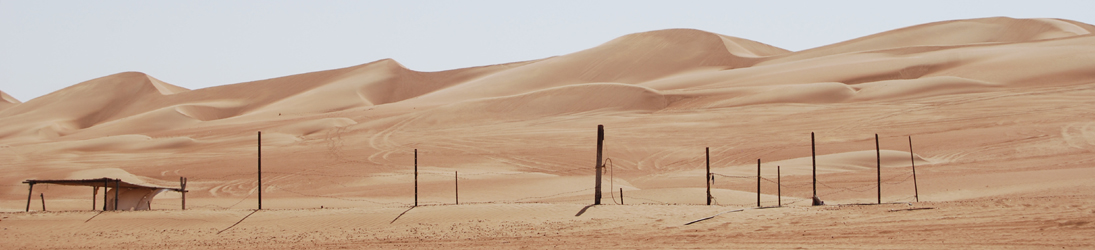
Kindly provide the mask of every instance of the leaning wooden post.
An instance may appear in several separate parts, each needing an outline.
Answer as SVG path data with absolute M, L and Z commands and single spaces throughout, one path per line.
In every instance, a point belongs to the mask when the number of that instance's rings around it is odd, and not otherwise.
M 602 196 L 601 186 L 602 178 L 602 171 L 603 165 L 602 158 L 603 154 L 602 153 L 604 136 L 604 132 L 603 125 L 598 125 L 596 160 L 597 160 L 595 170 L 596 168 L 595 179 L 595 198 L 594 205 L 600 205 Z
M 621 199 L 621 201 L 620 199 L 621 205 L 624 205 L 623 191 L 621 187 L 619 190 Z
M 44 193 L 40 193 L 40 198 L 42 206 L 42 211 L 47 211 L 46 208 L 44 198 Z
M 705 147 L 706 157 L 706 174 L 705 178 L 707 185 L 706 193 L 707 195 L 707 205 L 711 205 L 712 201 L 711 188 L 711 181 L 710 164 L 709 147 Z
M 417 149 L 415 149 L 414 152 L 414 202 L 414 206 L 417 207 L 418 205 L 418 169 L 417 158 L 418 160 L 417 153 Z
M 781 181 L 780 166 L 777 165 L 777 206 L 781 207 L 782 206 L 781 199 Z
M 757 207 L 761 207 L 761 159 L 758 159 L 757 164 L 757 174 L 758 172 L 757 179 Z
M 876 148 L 877 170 L 877 179 L 878 189 L 877 193 L 878 197 L 877 203 L 881 205 L 881 168 L 880 151 L 878 135 L 876 134 L 875 133 L 876 144 Z
M 454 175 L 455 193 L 455 201 L 456 205 L 459 205 L 459 187 L 458 182 L 459 178 L 458 175 L 458 171 L 454 171 Z
M 257 181 L 258 193 L 258 210 L 262 209 L 262 182 L 261 159 L 262 159 L 261 152 L 261 131 L 258 131 L 257 151 L 258 153 L 257 165 L 258 169 L 257 177 L 258 177 Z
M 816 170 L 816 150 L 814 132 L 811 132 L 811 138 L 812 168 L 812 172 L 813 200 L 812 205 L 816 206 L 821 205 L 820 200 L 817 195 L 816 189 L 817 185 Z
M 115 182 L 115 189 L 114 210 L 118 210 L 119 208 L 120 187 L 120 179 L 116 179 Z
M 910 157 L 911 162 L 913 178 L 914 182 L 914 196 L 916 200 L 916 202 L 919 202 L 918 194 L 918 190 L 916 177 L 915 166 L 915 160 L 913 152 L 911 137 L 910 135 L 909 137 Z
M 26 207 L 26 211 L 24 212 L 29 212 L 29 208 L 31 201 L 32 197 L 33 189 L 34 182 L 28 182 L 28 195 Z

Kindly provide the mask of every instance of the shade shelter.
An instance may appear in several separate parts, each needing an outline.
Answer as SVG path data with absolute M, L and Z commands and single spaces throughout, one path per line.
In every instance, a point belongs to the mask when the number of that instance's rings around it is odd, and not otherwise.
M 183 194 L 182 208 L 185 209 L 185 187 L 186 183 L 185 178 L 180 178 L 180 188 L 161 187 L 131 183 L 120 179 L 104 178 L 93 179 L 55 180 L 27 180 L 22 183 L 28 184 L 28 198 L 26 211 L 29 211 L 33 190 L 34 184 L 50 184 L 74 186 L 88 186 L 93 187 L 93 209 L 97 209 L 96 202 L 99 188 L 103 188 L 103 211 L 112 210 L 149 210 L 151 200 L 158 194 L 165 191 L 175 191 Z

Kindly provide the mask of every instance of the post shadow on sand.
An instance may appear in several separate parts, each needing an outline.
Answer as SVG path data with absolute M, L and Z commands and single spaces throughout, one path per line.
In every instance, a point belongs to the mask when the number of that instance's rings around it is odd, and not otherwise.
M 579 211 L 575 215 L 575 217 L 578 217 L 585 213 L 588 209 L 592 207 L 598 205 L 596 204 L 591 204 L 584 207 Z
M 400 218 L 405 214 L 417 206 L 413 206 L 409 208 L 401 213 L 390 222 L 389 224 L 392 224 Z
M 261 210 L 257 210 L 254 210 L 250 213 L 232 225 L 222 230 L 217 232 L 217 234 L 219 234 L 223 232 L 233 228 L 240 223 L 245 220 L 252 215 Z

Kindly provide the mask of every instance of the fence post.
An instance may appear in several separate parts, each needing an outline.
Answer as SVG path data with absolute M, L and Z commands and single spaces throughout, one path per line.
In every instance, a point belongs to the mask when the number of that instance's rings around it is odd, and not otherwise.
M 757 164 L 757 207 L 762 207 L 761 204 L 761 159 L 758 159 Z
M 916 202 L 919 202 L 918 191 L 916 176 L 915 165 L 915 159 L 914 157 L 911 136 L 909 136 L 910 159 L 911 161 L 912 171 L 914 183 L 914 196 L 916 200 Z
M 417 149 L 415 149 L 414 152 L 414 206 L 417 207 L 418 205 L 418 169 L 417 158 L 418 160 L 417 153 Z
M 180 177 L 181 203 L 181 209 L 185 211 L 186 205 L 186 178 L 184 177 Z
M 782 206 L 781 197 L 781 179 L 780 166 L 777 165 L 777 206 L 780 207 Z
M 621 201 L 620 201 L 622 206 L 623 204 L 624 206 L 624 201 L 622 188 L 621 187 L 619 192 L 620 192 Z
M 878 197 L 877 203 L 881 205 L 881 165 L 880 150 L 879 143 L 878 134 L 875 134 L 876 143 L 877 175 L 877 184 L 878 189 L 877 193 Z
M 458 175 L 458 171 L 454 171 L 454 175 L 455 193 L 455 204 L 458 205 L 459 205 L 459 187 L 458 182 L 459 178 Z
M 604 132 L 603 125 L 598 125 L 597 146 L 596 156 L 597 160 L 596 164 L 595 183 L 595 198 L 594 205 L 600 205 L 602 196 L 601 185 L 603 163 L 602 160 L 602 153 L 604 136 Z
M 47 211 L 46 208 L 44 198 L 44 193 L 40 193 L 40 197 L 42 206 L 42 211 Z
M 258 136 L 257 147 L 258 157 L 257 161 L 258 167 L 257 177 L 258 177 L 257 183 L 258 191 L 258 210 L 262 209 L 262 181 L 261 158 L 262 160 L 261 151 L 261 131 L 258 131 Z
M 712 201 L 711 190 L 711 179 L 712 177 L 710 171 L 710 160 L 709 147 L 705 147 L 706 161 L 706 171 L 705 182 L 707 183 L 707 187 L 706 191 L 707 199 L 706 198 L 707 205 L 711 205 Z
M 811 138 L 812 168 L 812 172 L 813 200 L 812 205 L 815 206 L 821 205 L 820 199 L 818 198 L 816 190 L 817 185 L 816 170 L 816 150 L 814 132 L 811 132 Z

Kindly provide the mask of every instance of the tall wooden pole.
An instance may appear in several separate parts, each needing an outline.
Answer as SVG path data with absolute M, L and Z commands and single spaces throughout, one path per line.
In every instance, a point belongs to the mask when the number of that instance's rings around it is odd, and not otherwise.
M 597 160 L 596 166 L 595 183 L 595 198 L 594 205 L 601 205 L 602 192 L 601 185 L 603 163 L 602 159 L 603 155 L 602 153 L 604 136 L 604 132 L 603 125 L 598 125 L 597 146 L 596 160 Z
M 781 207 L 782 206 L 781 199 L 781 179 L 780 166 L 777 166 L 777 206 Z
M 878 199 L 877 203 L 881 205 L 881 168 L 880 151 L 878 135 L 876 134 L 875 133 L 876 144 L 876 148 L 877 170 L 877 179 L 878 189 L 877 193 Z
M 915 160 L 913 152 L 911 137 L 912 136 L 909 136 L 910 158 L 912 166 L 912 171 L 914 183 L 914 195 L 917 203 L 918 202 L 919 202 L 918 194 L 918 190 L 916 177 L 915 166 Z
M 707 188 L 706 193 L 707 197 L 706 202 L 707 200 L 707 205 L 711 205 L 712 201 L 711 188 L 711 181 L 710 164 L 709 147 L 707 147 L 706 149 L 705 147 L 706 157 L 706 174 L 705 179 L 707 184 Z
M 262 183 L 262 177 L 261 162 L 262 158 L 261 153 L 261 131 L 258 131 L 258 139 L 257 143 L 258 157 L 257 161 L 258 165 L 258 171 L 257 175 L 258 179 L 257 185 L 258 189 L 258 210 L 262 210 L 262 190 L 263 192 Z
M 417 149 L 415 149 L 414 152 L 414 178 L 415 183 L 414 192 L 415 197 L 414 202 L 414 206 L 417 207 L 418 203 L 418 169 L 417 158 L 418 160 L 417 153 Z
M 455 202 L 458 206 L 459 202 L 459 187 L 458 182 L 459 178 L 458 177 L 458 171 L 454 171 L 454 175 L 455 193 Z
M 761 159 L 758 159 L 757 164 L 757 207 L 761 207 Z
M 32 182 L 30 183 L 28 183 L 28 195 L 25 212 L 29 212 L 29 207 L 31 202 L 33 190 L 33 187 L 34 183 Z
M 114 210 L 118 210 L 119 208 L 120 187 L 120 179 L 116 179 L 115 182 L 114 209 Z
M 818 203 L 819 199 L 817 195 L 816 189 L 817 185 L 816 170 L 816 150 L 814 132 L 811 132 L 811 142 L 812 164 L 812 171 L 813 201 L 812 206 L 822 205 Z
M 182 177 L 180 177 L 181 203 L 181 209 L 184 210 L 186 209 L 186 178 Z

